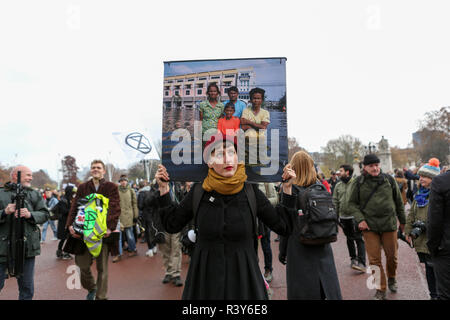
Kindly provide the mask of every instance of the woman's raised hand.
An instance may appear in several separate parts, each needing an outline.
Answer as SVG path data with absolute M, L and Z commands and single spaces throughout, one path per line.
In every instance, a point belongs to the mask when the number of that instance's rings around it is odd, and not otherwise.
M 292 184 L 296 177 L 296 173 L 295 172 L 292 168 L 290 164 L 288 164 L 284 167 L 282 176 L 283 184 L 283 193 L 291 195 L 292 193 Z
M 169 175 L 166 169 L 163 165 L 159 165 L 157 171 L 155 175 L 155 178 L 158 184 L 161 196 L 169 192 L 169 179 L 170 181 Z

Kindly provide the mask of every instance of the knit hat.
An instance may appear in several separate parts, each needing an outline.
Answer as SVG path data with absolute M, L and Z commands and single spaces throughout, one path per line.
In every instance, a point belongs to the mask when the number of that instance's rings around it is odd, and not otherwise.
M 367 154 L 364 158 L 363 163 L 364 165 L 368 165 L 376 163 L 380 163 L 380 159 L 374 154 Z
M 423 176 L 431 178 L 431 179 L 435 177 L 440 174 L 440 170 L 439 166 L 440 162 L 437 158 L 431 158 L 428 162 L 428 163 L 424 165 L 419 169 L 417 173 L 419 176 Z
M 119 182 L 124 181 L 122 180 L 128 181 L 127 176 L 125 175 L 121 175 L 119 181 Z

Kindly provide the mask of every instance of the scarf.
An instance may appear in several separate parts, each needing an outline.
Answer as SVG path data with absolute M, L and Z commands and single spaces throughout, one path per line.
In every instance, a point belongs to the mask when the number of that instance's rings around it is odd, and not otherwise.
M 345 177 L 341 177 L 340 180 L 344 182 L 346 184 L 349 182 L 352 177 L 350 176 L 346 176 L 348 177 L 343 178 Z
M 211 167 L 209 170 L 207 176 L 203 182 L 202 186 L 204 190 L 208 192 L 215 191 L 221 194 L 228 195 L 236 194 L 242 190 L 247 177 L 244 164 L 238 164 L 237 169 L 233 177 L 224 177 L 215 172 Z
M 427 206 L 429 201 L 429 197 L 430 189 L 427 189 L 421 186 L 417 193 L 415 194 L 414 198 L 416 202 L 418 207 L 421 208 Z

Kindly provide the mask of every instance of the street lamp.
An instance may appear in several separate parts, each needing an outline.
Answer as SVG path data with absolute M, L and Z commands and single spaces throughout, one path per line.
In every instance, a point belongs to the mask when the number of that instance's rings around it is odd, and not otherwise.
M 369 155 L 370 154 L 375 153 L 377 148 L 375 144 L 371 142 L 369 142 L 368 146 L 364 146 L 365 151 L 366 149 L 366 155 L 368 150 Z

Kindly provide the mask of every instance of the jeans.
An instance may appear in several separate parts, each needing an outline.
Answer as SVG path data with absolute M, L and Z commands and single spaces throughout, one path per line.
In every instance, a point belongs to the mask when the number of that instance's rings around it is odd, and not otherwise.
M 129 227 L 124 230 L 128 245 L 128 251 L 133 252 L 131 251 L 136 251 L 136 244 L 133 229 L 135 228 L 133 227 Z
M 272 252 L 270 244 L 270 230 L 267 228 L 264 236 L 260 239 L 261 243 L 261 247 L 264 255 L 264 267 L 265 271 L 270 271 L 271 273 L 273 269 L 272 266 Z
M 34 277 L 35 257 L 30 258 L 26 258 L 24 264 L 24 270 L 23 275 L 19 278 L 17 278 L 17 281 L 19 289 L 19 295 L 18 300 L 32 300 L 34 293 Z M 0 264 L 0 293 L 3 288 L 6 276 L 6 272 L 7 266 L 6 264 Z
M 122 231 L 119 231 L 120 236 L 119 237 L 119 256 L 121 256 L 123 252 L 122 236 Z
M 347 239 L 347 245 L 349 254 L 351 259 L 356 259 L 366 267 L 366 253 L 365 244 L 362 235 L 361 231 L 358 230 L 356 222 L 353 218 L 351 219 L 342 219 L 341 217 L 340 221 L 342 225 L 344 233 Z M 356 242 L 356 248 L 354 247 Z M 355 251 L 357 247 L 357 252 Z
M 48 227 L 49 223 L 50 225 L 52 230 L 55 238 L 57 237 L 57 229 L 55 223 L 56 222 L 52 220 L 48 220 L 43 224 L 42 235 L 41 241 L 44 242 L 45 240 Z

